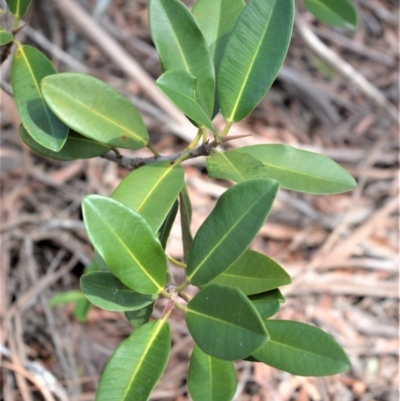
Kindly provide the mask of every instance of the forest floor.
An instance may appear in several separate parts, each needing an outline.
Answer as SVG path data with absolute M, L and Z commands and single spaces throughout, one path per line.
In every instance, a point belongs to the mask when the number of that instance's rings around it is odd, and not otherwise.
M 267 254 L 283 265 L 291 275 L 293 283 L 282 289 L 287 300 L 276 317 L 306 322 L 319 327 L 331 334 L 346 349 L 353 367 L 343 374 L 323 378 L 297 377 L 267 366 L 243 361 L 236 364 L 239 383 L 235 401 L 397 401 L 399 397 L 399 282 L 399 210 L 398 206 L 399 130 L 396 122 L 399 94 L 399 3 L 394 0 L 355 0 L 360 16 L 359 28 L 354 31 L 343 31 L 318 23 L 299 3 L 296 27 L 284 68 L 267 96 L 247 119 L 233 126 L 232 135 L 253 134 L 231 143 L 230 147 L 264 143 L 283 143 L 329 156 L 346 168 L 358 181 L 355 191 L 337 195 L 317 196 L 281 191 L 266 224 L 252 245 L 254 249 Z M 105 311 L 92 307 L 84 324 L 74 319 L 72 303 L 49 308 L 49 301 L 55 294 L 79 288 L 79 277 L 94 255 L 83 225 L 80 207 L 84 195 L 95 193 L 109 196 L 127 172 L 111 162 L 100 158 L 62 163 L 43 158 L 23 146 L 17 134 L 19 122 L 13 99 L 1 92 L 1 243 L 0 312 L 1 330 L 0 401 L 58 400 L 93 401 L 98 380 L 106 362 L 119 342 L 130 334 L 131 328 L 123 314 Z M 94 33 L 96 24 L 102 33 L 123 45 L 124 51 L 155 79 L 161 74 L 158 59 L 149 34 L 147 19 L 147 0 L 113 0 L 103 13 L 99 8 L 101 1 L 80 0 L 89 16 L 98 11 L 98 22 L 79 24 L 72 8 L 67 14 L 61 0 L 35 1 L 27 19 L 31 24 L 17 36 L 21 42 L 39 47 L 51 58 L 59 71 L 77 71 L 97 76 L 131 99 L 141 112 L 156 147 L 163 155 L 184 149 L 191 135 L 174 117 L 172 111 L 160 110 L 152 91 L 146 90 L 122 56 L 104 48 L 103 36 Z M 167 369 L 150 400 L 190 400 L 185 382 L 192 341 L 185 326 L 182 312 L 175 310 L 172 315 L 173 345 Z M 204 157 L 185 162 L 186 181 L 193 206 L 193 231 L 197 230 L 215 204 L 217 198 L 231 184 L 207 178 Z M 339 56 L 339 61 L 355 67 L 352 76 L 345 77 L 322 61 L 302 35 L 308 29 Z M 360 75 L 379 91 L 392 106 L 381 109 L 374 94 L 367 96 L 355 82 Z M 172 230 L 167 250 L 176 259 L 183 258 L 178 221 Z M 1 68 L 1 79 L 9 83 L 10 63 L 8 59 Z M 147 155 L 146 151 L 124 151 L 128 155 Z M 217 116 L 216 125 L 222 129 L 223 121 Z M 155 317 L 162 311 L 162 302 L 156 308 Z M 47 399 L 45 386 L 52 391 Z

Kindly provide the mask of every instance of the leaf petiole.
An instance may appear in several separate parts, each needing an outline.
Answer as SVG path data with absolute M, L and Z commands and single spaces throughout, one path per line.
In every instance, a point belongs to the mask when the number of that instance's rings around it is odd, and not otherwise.
M 186 269 L 187 267 L 187 265 L 186 264 L 179 261 L 172 257 L 173 256 L 167 255 L 168 260 L 172 263 L 182 268 Z
M 226 136 L 228 134 L 231 127 L 233 123 L 233 121 L 227 121 L 226 126 L 225 125 L 224 129 L 220 135 L 221 138 Z

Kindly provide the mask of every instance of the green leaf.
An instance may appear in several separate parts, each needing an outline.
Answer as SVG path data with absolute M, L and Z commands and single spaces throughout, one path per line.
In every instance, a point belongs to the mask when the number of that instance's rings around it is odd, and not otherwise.
M 187 116 L 199 124 L 206 127 L 215 133 L 216 133 L 215 129 L 208 115 L 209 114 L 202 100 L 198 94 L 197 79 L 185 70 L 181 69 L 171 69 L 164 73 L 156 82 L 157 87 Z
M 235 368 L 232 362 L 219 359 L 206 354 L 197 346 L 195 346 L 192 353 L 188 373 L 188 388 L 193 401 L 231 401 L 235 393 L 237 385 L 237 380 Z
M 11 12 L 14 16 L 19 18 L 23 17 L 26 13 L 30 5 L 32 0 L 6 0 Z
M 207 354 L 225 360 L 241 359 L 251 354 L 268 340 L 268 334 L 256 309 L 245 295 L 238 289 L 217 284 L 213 284 L 203 289 L 188 303 L 185 316 L 188 329 L 197 345 Z
M 280 286 L 290 284 L 291 280 L 290 277 L 280 265 L 268 257 L 260 253 L 250 250 L 248 250 L 222 273 L 210 282 L 236 287 L 241 290 L 244 294 L 249 295 L 260 293 L 276 288 Z
M 80 282 L 81 290 L 89 301 L 98 307 L 106 310 L 120 312 L 125 311 L 138 310 L 154 302 L 157 296 L 140 294 L 127 287 L 119 280 L 110 273 L 104 272 L 91 272 L 82 276 Z
M 192 9 L 192 13 L 195 18 L 206 41 L 213 62 L 216 73 L 217 75 L 219 68 L 226 45 L 238 17 L 243 9 L 245 4 L 243 0 L 197 0 Z M 213 117 L 219 112 L 219 103 L 217 93 L 215 95 Z
M 181 192 L 179 196 L 179 202 L 181 223 L 181 227 L 183 248 L 184 258 L 184 262 L 187 263 L 189 254 L 193 239 L 190 226 L 191 226 L 192 211 L 191 204 L 189 196 L 186 185 L 184 185 Z
M 141 326 L 149 322 L 149 320 L 153 311 L 155 304 L 156 303 L 153 303 L 139 310 L 134 311 L 130 311 L 124 312 L 125 315 L 131 325 L 136 329 Z
M 49 306 L 52 308 L 59 305 L 71 303 L 75 303 L 75 302 L 83 299 L 84 301 L 85 297 L 84 295 L 81 291 L 77 290 L 70 290 L 72 291 L 68 291 L 54 295 L 49 301 Z
M 147 144 L 149 139 L 146 127 L 139 113 L 128 99 L 102 81 L 87 75 L 75 73 L 62 73 L 47 77 L 41 81 L 42 92 L 47 104 L 62 121 L 71 128 L 82 135 L 100 142 L 116 147 L 135 149 L 144 148 Z
M 215 71 L 218 71 L 227 42 L 237 20 L 245 5 L 244 0 L 197 0 L 192 9 L 192 13 L 195 18 L 208 46 L 211 57 L 214 63 Z
M 265 179 L 260 179 L 241 183 L 227 190 L 219 199 L 214 209 L 197 232 L 190 250 L 187 269 L 187 278 L 193 285 L 200 286 L 206 284 L 225 270 L 245 251 L 256 235 L 263 224 L 271 208 L 279 187 L 276 181 Z
M 96 263 L 98 267 L 98 271 L 109 272 L 111 272 L 110 271 L 104 260 L 96 249 L 94 251 L 94 258 Z
M 77 290 L 73 290 L 58 294 L 52 297 L 49 303 L 50 308 L 59 305 L 71 303 L 74 303 L 75 305 L 73 312 L 74 317 L 80 322 L 86 322 L 88 313 L 91 307 L 91 303 L 87 300 L 82 292 Z
M 356 29 L 358 22 L 357 8 L 350 1 L 346 0 L 305 0 L 304 4 L 308 11 L 312 13 L 316 18 L 323 22 L 343 28 L 350 29 Z
M 108 401 L 112 400 L 125 401 L 146 401 L 165 369 L 167 363 L 171 345 L 171 336 L 168 324 L 165 320 L 158 320 L 146 324 L 140 327 L 132 333 L 130 337 L 121 343 L 111 357 L 107 364 L 101 377 L 96 395 L 96 401 Z
M 176 200 L 163 223 L 158 232 L 158 236 L 160 240 L 160 242 L 164 250 L 166 248 L 167 242 L 174 222 L 177 215 L 178 210 L 179 206 L 179 202 Z
M 162 290 L 166 283 L 166 259 L 164 251 L 152 229 L 141 216 L 131 209 L 112 199 L 96 195 L 91 195 L 84 198 L 83 203 L 83 215 L 88 235 L 93 245 L 99 253 L 112 273 L 128 287 L 142 294 L 152 295 Z
M 243 147 L 236 151 L 249 154 L 264 164 L 267 168 L 268 176 L 280 182 L 282 188 L 303 192 L 315 194 L 332 194 L 348 191 L 356 187 L 356 183 L 353 177 L 344 169 L 328 157 L 307 151 L 296 149 L 288 145 L 275 144 L 271 145 L 258 145 Z
M 286 55 L 291 37 L 294 17 L 294 0 L 250 0 L 240 15 L 230 37 L 223 56 L 218 74 L 218 93 L 222 114 L 227 121 L 239 121 L 245 118 L 258 104 L 265 95 L 275 79 L 282 65 Z
M 179 0 L 151 0 L 149 4 L 149 22 L 151 35 L 160 57 L 160 61 L 164 72 L 173 69 L 182 69 L 197 78 L 197 87 L 199 96 L 204 103 L 208 116 L 211 116 L 213 109 L 215 85 L 215 75 L 211 57 L 204 38 L 194 18 L 184 4 Z
M 109 146 L 96 142 L 89 138 L 80 135 L 73 131 L 69 132 L 67 139 L 63 147 L 57 152 L 44 147 L 33 139 L 21 124 L 19 128 L 19 133 L 22 140 L 26 145 L 36 152 L 44 156 L 57 160 L 66 161 L 90 158 L 102 155 L 110 150 Z
M 270 334 L 270 341 L 252 354 L 257 360 L 266 364 L 293 374 L 303 376 L 321 376 L 332 375 L 346 371 L 350 368 L 350 363 L 344 351 L 331 336 L 320 329 L 306 324 L 293 321 L 277 320 L 269 320 L 265 322 L 265 326 Z
M 184 174 L 182 166 L 178 164 L 173 165 L 169 162 L 159 162 L 150 164 L 133 171 L 123 179 L 111 196 L 114 199 L 137 212 L 146 220 L 154 232 L 157 232 L 165 219 L 178 196 L 184 183 Z
M 55 68 L 47 57 L 42 53 L 36 49 L 30 46 L 19 46 L 16 50 L 12 66 L 11 77 L 11 83 L 17 107 L 22 123 L 29 134 L 34 140 L 44 147 L 57 152 L 64 146 L 68 134 L 69 128 L 61 122 L 46 104 L 40 89 L 40 82 L 45 76 L 57 75 Z
M 12 41 L 14 37 L 12 33 L 7 31 L 2 27 L 0 25 L 0 46 L 6 45 L 6 44 L 11 42 Z
M 273 289 L 273 290 L 258 294 L 253 295 L 249 297 L 250 300 L 257 310 L 262 319 L 266 319 L 272 316 L 278 312 L 280 308 L 281 303 L 285 301 L 284 297 L 278 289 Z
M 87 320 L 87 316 L 92 306 L 90 302 L 85 298 L 86 299 L 77 300 L 73 311 L 73 315 L 78 322 L 85 323 Z
M 268 178 L 268 172 L 264 165 L 258 160 L 247 154 L 231 151 L 220 153 L 222 152 L 214 153 L 206 160 L 207 172 L 210 178 L 214 178 L 231 180 L 238 183 L 259 178 Z

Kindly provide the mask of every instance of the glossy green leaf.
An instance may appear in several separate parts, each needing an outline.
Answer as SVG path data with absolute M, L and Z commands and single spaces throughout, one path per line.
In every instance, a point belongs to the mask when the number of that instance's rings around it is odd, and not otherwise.
M 135 149 L 144 148 L 147 144 L 149 139 L 146 127 L 139 113 L 128 99 L 102 81 L 88 75 L 75 73 L 62 73 L 44 78 L 41 83 L 42 92 L 47 104 L 62 121 L 71 128 L 82 135 L 108 145 L 116 147 Z
M 24 16 L 28 10 L 32 0 L 6 0 L 10 10 L 13 15 L 20 18 Z
M 160 242 L 164 250 L 166 248 L 167 242 L 174 222 L 177 215 L 178 210 L 179 206 L 179 202 L 176 200 L 163 223 L 158 232 L 158 236 L 160 240 Z
M 231 151 L 221 153 L 223 152 L 213 153 L 211 157 L 207 158 L 206 164 L 207 168 L 207 172 L 210 178 L 214 178 L 231 180 L 238 183 L 259 178 L 268 178 L 268 172 L 264 165 L 258 160 L 248 154 Z
M 190 250 L 187 269 L 187 279 L 193 284 L 199 286 L 206 284 L 225 270 L 245 251 L 256 235 L 263 224 L 271 208 L 279 187 L 278 182 L 267 179 L 258 179 L 244 182 L 230 188 L 220 197 L 214 209 L 197 232 Z
M 113 400 L 124 401 L 146 401 L 165 369 L 167 363 L 171 345 L 171 336 L 168 324 L 165 320 L 158 320 L 146 324 L 140 327 L 132 333 L 130 337 L 121 343 L 111 357 L 106 366 L 100 380 L 95 400 L 98 401 L 109 401 Z
M 123 283 L 110 273 L 106 272 L 91 272 L 82 276 L 80 282 L 81 290 L 89 301 L 98 307 L 106 310 L 120 312 L 125 311 L 138 310 L 154 302 L 157 296 L 140 294 L 125 286 Z
M 312 13 L 319 20 L 326 23 L 348 29 L 356 29 L 358 22 L 357 10 L 350 0 L 305 0 L 304 4 L 308 11 Z
M 344 351 L 331 336 L 320 329 L 306 324 L 293 321 L 277 320 L 267 320 L 264 325 L 270 334 L 270 340 L 258 350 L 252 354 L 257 360 L 274 367 L 296 375 L 305 376 L 321 376 L 332 375 L 346 371 L 350 368 L 350 363 Z
M 224 51 L 231 32 L 245 4 L 243 0 L 197 0 L 192 9 L 192 13 L 196 20 L 208 46 L 211 57 L 213 61 L 216 74 L 217 75 Z M 217 93 L 216 94 L 214 104 L 213 118 L 219 112 L 219 103 Z
M 166 283 L 166 259 L 164 251 L 152 229 L 139 214 L 122 204 L 112 199 L 96 195 L 91 195 L 84 198 L 83 203 L 83 215 L 88 235 L 93 245 L 99 253 L 112 273 L 128 287 L 139 293 L 153 295 L 162 290 Z
M 45 76 L 57 75 L 55 68 L 47 57 L 42 53 L 36 49 L 30 46 L 19 46 L 16 50 L 12 66 L 11 77 L 11 83 L 17 107 L 21 121 L 31 137 L 37 142 L 44 147 L 57 152 L 63 147 L 66 141 L 69 129 L 66 125 L 63 124 L 49 108 L 45 102 L 40 87 L 40 82 Z
M 193 401 L 231 401 L 235 393 L 237 385 L 237 378 L 235 368 L 231 361 L 225 361 L 211 356 L 205 353 L 197 346 L 195 346 L 192 353 L 188 373 L 188 389 Z
M 52 308 L 56 306 L 65 304 L 69 303 L 73 303 L 79 300 L 85 299 L 84 295 L 81 291 L 77 290 L 70 290 L 72 291 L 68 291 L 54 295 L 50 300 L 48 305 Z
M 225 48 L 231 32 L 233 29 L 237 19 L 242 11 L 245 4 L 243 0 L 197 0 L 192 9 L 192 13 L 196 20 L 208 46 L 210 54 L 215 66 L 215 71 L 218 71 Z
M 332 194 L 348 191 L 356 187 L 356 183 L 354 179 L 348 172 L 335 162 L 328 157 L 307 151 L 296 149 L 288 145 L 275 144 L 271 145 L 258 145 L 243 147 L 236 151 L 249 154 L 264 164 L 267 168 L 268 176 L 280 182 L 282 188 L 303 192 L 315 194 Z
M 181 192 L 179 196 L 179 201 L 181 224 L 182 239 L 184 259 L 185 263 L 187 263 L 191 246 L 193 241 L 193 237 L 191 231 L 191 223 L 192 211 L 191 204 L 189 196 L 186 185 L 184 185 Z
M 31 137 L 23 126 L 21 124 L 19 128 L 19 133 L 22 140 L 26 145 L 36 152 L 42 155 L 56 160 L 67 161 L 79 159 L 84 159 L 99 156 L 110 150 L 109 146 L 96 142 L 89 138 L 87 138 L 73 131 L 69 132 L 67 139 L 63 147 L 57 152 L 46 148 L 42 146 Z
M 148 323 L 153 311 L 155 304 L 156 303 L 153 303 L 139 310 L 134 311 L 130 311 L 124 312 L 125 316 L 128 320 L 131 325 L 136 329 L 141 326 L 147 323 Z
M 258 294 L 253 295 L 249 297 L 250 300 L 257 310 L 262 319 L 266 319 L 272 316 L 278 312 L 282 303 L 286 300 L 278 289 L 273 289 L 273 290 Z
M 0 46 L 6 45 L 6 44 L 11 42 L 12 41 L 14 37 L 12 33 L 7 31 L 2 27 L 0 25 Z
M 210 282 L 236 287 L 241 290 L 244 294 L 249 295 L 260 293 L 285 285 L 290 284 L 291 280 L 290 277 L 282 267 L 270 258 L 260 253 L 251 250 L 247 250 L 231 265 L 222 273 Z
M 216 132 L 208 115 L 209 114 L 203 102 L 198 93 L 199 91 L 197 87 L 197 79 L 185 70 L 181 69 L 172 69 L 165 72 L 156 82 L 157 87 L 187 116 L 198 124 L 206 127 L 212 131 Z
M 215 81 L 215 75 L 211 57 L 204 38 L 193 16 L 184 4 L 179 0 L 150 0 L 149 7 L 149 22 L 151 35 L 160 57 L 160 61 L 164 72 L 173 69 L 182 69 L 197 78 L 197 85 L 198 93 L 205 106 L 208 116 L 211 116 L 214 101 Z
M 275 79 L 282 65 L 286 55 L 292 33 L 294 14 L 294 0 L 250 0 L 240 15 L 230 37 L 223 56 L 218 74 L 218 92 L 222 115 L 228 121 L 239 121 L 245 118 L 258 104 L 265 95 Z
M 245 295 L 238 289 L 217 284 L 213 284 L 203 289 L 188 303 L 185 317 L 189 332 L 198 346 L 207 354 L 225 360 L 241 359 L 251 354 L 268 340 L 268 334 L 256 309 Z
M 123 179 L 111 196 L 115 200 L 122 203 L 135 211 L 141 215 L 156 233 L 159 229 L 178 196 L 184 183 L 184 175 L 182 166 L 178 164 L 172 166 L 170 162 L 159 162 L 150 164 L 133 171 Z

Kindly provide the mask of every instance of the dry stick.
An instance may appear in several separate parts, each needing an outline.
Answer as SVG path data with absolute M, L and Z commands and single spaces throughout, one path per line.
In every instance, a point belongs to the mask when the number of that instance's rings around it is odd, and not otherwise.
M 153 79 L 133 58 L 119 43 L 115 40 L 79 5 L 73 0 L 66 1 L 64 0 L 53 0 L 53 2 L 61 13 L 75 25 L 76 25 L 83 34 L 100 48 L 131 78 L 143 89 L 147 96 L 151 97 L 156 104 L 177 122 L 187 128 L 188 132 L 197 130 L 186 118 L 156 87 Z
M 89 68 L 53 43 L 38 31 L 30 26 L 28 24 L 24 29 L 28 37 L 34 41 L 44 49 L 54 56 L 56 59 L 60 60 L 70 68 L 78 72 L 88 74 L 90 73 L 90 68 Z
M 360 91 L 378 107 L 386 111 L 391 120 L 397 125 L 399 121 L 399 112 L 393 104 L 389 102 L 383 93 L 373 85 L 361 74 L 345 61 L 336 53 L 326 46 L 314 33 L 307 24 L 299 16 L 295 20 L 295 25 L 298 31 L 305 42 L 310 48 L 314 52 L 325 62 L 333 68 L 339 73 L 348 79 L 359 88 Z
M 49 391 L 34 375 L 30 373 L 20 366 L 18 365 L 2 361 L 0 364 L 1 367 L 11 370 L 15 372 L 17 377 L 22 377 L 32 382 L 41 393 L 41 394 L 45 400 L 46 401 L 56 401 L 52 395 Z
M 8 342 L 12 361 L 17 368 L 23 369 L 23 365 L 22 358 L 20 354 L 21 352 L 18 346 L 17 342 L 16 334 L 13 329 L 12 335 L 8 338 Z M 19 389 L 23 400 L 26 401 L 31 401 L 31 393 L 26 382 L 26 378 L 22 375 L 16 375 L 16 379 L 17 385 Z M 21 317 L 14 315 L 14 319 L 10 322 L 10 326 L 14 323 L 15 326 L 17 320 Z

